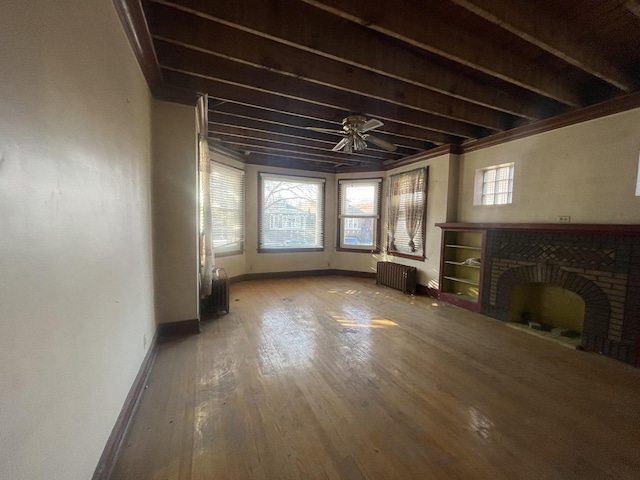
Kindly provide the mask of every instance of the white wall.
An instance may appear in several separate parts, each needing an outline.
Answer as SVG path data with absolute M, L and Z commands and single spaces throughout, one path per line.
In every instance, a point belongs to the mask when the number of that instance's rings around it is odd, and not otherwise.
M 153 100 L 153 213 L 155 298 L 156 316 L 158 323 L 182 321 L 199 318 L 198 257 L 198 169 L 196 119 L 195 107 Z
M 154 334 L 150 210 L 150 102 L 148 90 L 122 30 L 111 2 L 98 0 L 67 2 L 4 0 L 0 17 L 0 238 L 0 479 L 69 480 L 90 478 Z
M 635 193 L 640 147 L 640 108 L 476 151 L 462 155 L 459 204 L 459 220 L 463 222 L 558 222 L 558 216 L 569 215 L 572 223 L 640 223 L 640 198 Z M 473 206 L 473 186 L 476 168 L 515 161 L 513 204 L 504 206 Z

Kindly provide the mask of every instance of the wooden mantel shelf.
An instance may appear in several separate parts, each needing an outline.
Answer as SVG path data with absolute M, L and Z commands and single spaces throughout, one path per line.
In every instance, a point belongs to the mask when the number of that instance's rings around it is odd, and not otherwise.
M 435 226 L 449 230 L 499 230 L 532 231 L 565 232 L 584 233 L 615 234 L 623 234 L 640 235 L 640 224 L 581 224 L 559 223 L 436 223 Z

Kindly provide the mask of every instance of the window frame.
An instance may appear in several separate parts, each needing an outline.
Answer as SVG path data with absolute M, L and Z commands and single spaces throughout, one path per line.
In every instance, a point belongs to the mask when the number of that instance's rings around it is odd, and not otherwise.
M 426 258 L 426 228 L 427 218 L 428 196 L 428 191 L 429 167 L 422 167 L 420 168 L 401 172 L 390 176 L 387 187 L 387 229 L 386 250 L 389 255 L 423 262 Z M 423 202 L 423 206 L 420 232 L 422 239 L 422 247 L 421 252 L 416 252 L 415 254 L 397 250 L 391 250 L 391 234 L 389 226 L 390 215 L 389 214 L 392 205 L 391 198 L 391 190 L 394 184 L 393 178 L 397 176 L 404 175 L 419 171 L 417 170 L 424 170 L 424 175 L 422 188 Z
M 337 193 L 337 221 L 336 244 L 336 250 L 340 251 L 358 253 L 379 253 L 380 251 L 382 201 L 383 189 L 383 177 L 376 177 L 374 178 L 352 179 L 339 179 Z M 343 205 L 346 204 L 343 192 L 343 185 L 352 184 L 358 184 L 373 185 L 376 189 L 376 195 L 375 204 L 376 212 L 371 215 L 348 215 L 343 212 Z M 374 236 L 372 246 L 366 245 L 361 246 L 344 244 L 343 239 L 347 236 L 343 235 L 346 228 L 343 228 L 348 219 L 370 218 L 374 220 L 374 226 L 373 230 Z
M 258 179 L 257 183 L 258 193 L 258 204 L 257 219 L 258 223 L 257 248 L 257 253 L 281 253 L 304 252 L 324 252 L 326 245 L 326 218 L 326 178 L 300 175 L 294 175 L 266 172 L 258 172 Z M 321 246 L 304 247 L 298 246 L 288 248 L 284 247 L 268 247 L 262 246 L 263 242 L 263 181 L 270 178 L 280 178 L 286 181 L 295 181 L 297 179 L 302 183 L 316 183 L 320 186 L 321 204 L 321 214 L 317 216 L 320 222 L 321 242 Z
M 515 174 L 515 162 L 506 162 L 477 169 L 475 174 L 474 195 L 474 206 L 481 206 L 485 207 L 513 205 L 514 180 Z M 508 192 L 498 192 L 494 190 L 492 194 L 495 201 L 495 196 L 499 194 L 506 193 L 508 201 L 503 203 L 484 203 L 484 199 L 486 195 L 484 191 L 485 187 L 489 182 L 485 182 L 485 175 L 490 171 L 497 171 L 506 167 L 509 167 Z M 499 180 L 497 179 L 492 182 L 496 185 Z
M 239 172 L 239 178 L 241 178 L 241 192 L 242 203 L 241 208 L 238 208 L 239 216 L 239 224 L 241 227 L 241 239 L 233 243 L 238 245 L 236 248 L 225 250 L 225 247 L 216 246 L 215 243 L 213 230 L 216 217 L 214 206 L 213 198 L 211 198 L 212 221 L 211 229 L 212 229 L 211 235 L 214 254 L 217 257 L 224 257 L 244 254 L 245 248 L 246 234 L 245 221 L 245 203 L 246 205 L 245 192 L 246 185 L 245 176 L 245 171 L 239 168 L 233 167 L 214 160 L 210 160 L 210 196 L 212 196 L 214 191 L 212 181 L 214 169 L 218 168 L 218 170 L 233 172 Z

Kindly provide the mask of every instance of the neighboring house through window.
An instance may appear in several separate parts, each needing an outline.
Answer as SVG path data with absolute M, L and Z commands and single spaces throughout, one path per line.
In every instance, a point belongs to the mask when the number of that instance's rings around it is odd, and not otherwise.
M 339 180 L 338 185 L 338 248 L 368 251 L 378 250 L 380 230 L 379 226 L 380 214 L 382 178 L 351 180 Z
M 261 172 L 259 176 L 259 251 L 263 252 L 295 250 L 322 250 L 324 246 L 324 188 L 325 182 L 324 178 L 296 177 Z
M 388 252 L 392 254 L 399 254 L 414 257 L 424 258 L 424 233 L 427 193 L 426 189 L 427 181 L 427 169 L 422 168 L 390 176 L 389 191 L 388 205 L 389 209 L 388 220 Z

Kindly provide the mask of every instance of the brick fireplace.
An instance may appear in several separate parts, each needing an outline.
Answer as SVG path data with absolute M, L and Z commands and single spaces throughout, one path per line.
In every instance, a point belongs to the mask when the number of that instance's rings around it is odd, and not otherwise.
M 563 288 L 580 296 L 585 304 L 585 308 L 581 347 L 633 364 L 640 364 L 640 226 L 609 225 L 501 224 L 485 224 L 486 240 L 484 253 L 481 301 L 481 313 L 503 321 L 509 321 L 512 296 L 516 285 L 524 283 L 540 283 Z

